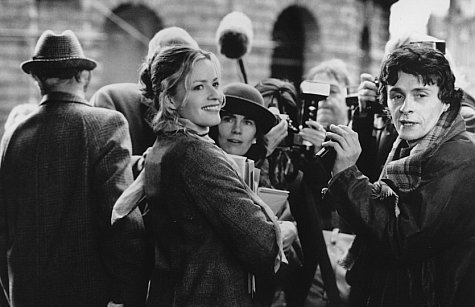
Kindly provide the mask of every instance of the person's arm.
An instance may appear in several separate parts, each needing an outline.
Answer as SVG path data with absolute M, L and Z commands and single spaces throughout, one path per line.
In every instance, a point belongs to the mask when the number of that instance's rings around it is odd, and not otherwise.
M 374 81 L 374 76 L 364 73 L 360 77 L 361 82 L 358 89 L 358 101 L 359 107 L 354 110 L 351 121 L 351 128 L 358 133 L 362 152 L 357 162 L 357 165 L 360 170 L 372 180 L 376 180 L 378 177 L 380 169 L 380 165 L 377 163 L 378 159 L 378 144 L 381 139 L 382 134 L 387 132 L 386 130 L 378 131 L 376 135 L 374 135 L 374 125 L 375 113 L 374 108 L 368 107 L 377 103 L 378 88 Z
M 111 214 L 114 203 L 122 193 L 132 182 L 132 172 L 130 163 L 131 153 L 131 146 L 126 119 L 121 113 L 107 111 L 101 119 L 101 128 L 95 140 L 97 149 L 95 165 L 93 186 L 96 194 L 100 200 L 102 215 L 99 220 L 107 222 L 105 226 L 104 258 L 114 278 L 112 303 L 139 306 L 144 303 L 146 291 L 145 252 L 144 229 L 141 214 L 137 208 L 112 228 L 110 226 Z
M 420 185 L 415 191 L 381 198 L 375 192 L 375 184 L 371 184 L 366 176 L 361 173 L 354 164 L 358 154 L 357 135 L 344 127 L 333 127 L 329 135 L 332 141 L 326 143 L 337 151 L 336 163 L 326 196 L 334 203 L 339 213 L 352 227 L 356 234 L 361 234 L 378 242 L 381 246 L 383 252 L 394 260 L 406 261 L 418 261 L 422 258 L 436 254 L 443 249 L 475 234 L 475 229 L 473 200 L 475 196 L 475 190 L 467 187 L 467 182 L 472 182 L 475 175 L 475 162 L 473 158 L 473 147 L 466 146 L 466 142 L 451 142 L 443 145 L 436 155 L 424 161 L 423 176 Z M 399 192 L 394 185 L 392 191 Z
M 278 124 L 273 127 L 268 133 L 264 135 L 264 141 L 266 150 L 266 154 L 265 157 L 269 157 L 288 135 L 288 124 L 286 120 L 281 120 Z
M 0 294 L 0 304 L 7 299 L 9 290 L 9 283 L 8 270 L 7 257 L 8 231 L 8 227 L 6 217 L 5 201 L 3 199 L 3 185 L 4 184 L 0 183 L 0 285 L 1 289 Z
M 364 73 L 360 75 L 360 84 L 358 88 L 358 97 L 359 111 L 362 117 L 365 117 L 367 110 L 371 108 L 371 104 L 375 103 L 377 100 L 378 92 L 378 88 L 375 82 L 375 78 L 370 74 Z
M 442 249 L 462 241 L 468 237 L 473 236 L 475 229 L 473 220 L 475 213 L 472 202 L 475 196 L 472 189 L 467 189 L 466 183 L 472 181 L 475 174 L 473 170 L 475 165 L 465 165 L 472 170 L 458 168 L 449 171 L 425 183 L 423 188 L 399 198 L 396 207 L 396 197 L 390 197 L 382 200 L 371 197 L 372 186 L 366 177 L 354 167 L 348 169 L 338 174 L 331 182 L 327 194 L 336 205 L 339 213 L 351 224 L 357 234 L 365 234 L 380 243 L 381 247 L 386 248 L 386 253 L 396 260 L 417 262 L 424 258 L 439 253 Z
M 228 247 L 231 253 L 237 257 L 247 270 L 253 273 L 262 273 L 266 274 L 273 273 L 275 261 L 278 251 L 278 240 L 280 231 L 275 218 L 262 209 L 265 204 L 247 188 L 236 172 L 228 162 L 224 154 L 216 146 L 209 144 L 185 143 L 176 146 L 172 157 L 165 155 L 161 165 L 177 169 L 184 181 L 187 192 Z
M 8 302 L 9 296 L 9 284 L 8 265 L 7 261 L 8 239 L 8 231 L 7 214 L 5 206 L 4 193 L 3 181 L 4 179 L 0 176 L 0 244 L 0 286 L 2 287 L 0 295 L 0 305 L 4 303 Z M 1 168 L 2 170 L 3 159 L 5 154 L 11 137 L 13 133 L 13 129 L 12 131 L 6 131 L 3 136 L 0 142 L 0 175 L 2 175 Z

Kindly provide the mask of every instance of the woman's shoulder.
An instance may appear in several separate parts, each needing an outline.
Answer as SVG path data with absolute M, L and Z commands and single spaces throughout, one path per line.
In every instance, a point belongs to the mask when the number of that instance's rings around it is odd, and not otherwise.
M 164 157 L 164 160 L 189 160 L 201 162 L 204 161 L 209 161 L 210 159 L 221 158 L 222 153 L 216 145 L 194 135 L 184 132 L 178 132 L 173 134 L 160 137 L 157 143 L 158 147 L 164 146 L 168 144 L 168 149 Z

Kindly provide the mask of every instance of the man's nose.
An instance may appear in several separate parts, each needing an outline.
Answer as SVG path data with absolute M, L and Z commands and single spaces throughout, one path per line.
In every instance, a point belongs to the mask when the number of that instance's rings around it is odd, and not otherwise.
M 413 112 L 414 106 L 414 99 L 409 95 L 405 97 L 402 105 L 400 109 L 400 112 L 403 113 L 409 113 Z
M 329 102 L 329 97 L 326 97 L 326 98 L 319 101 L 318 104 L 319 107 L 328 107 L 330 103 Z

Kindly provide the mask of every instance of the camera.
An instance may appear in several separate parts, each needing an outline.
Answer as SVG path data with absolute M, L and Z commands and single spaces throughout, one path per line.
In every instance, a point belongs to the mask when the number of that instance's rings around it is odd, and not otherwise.
M 378 96 L 376 96 L 376 100 L 372 102 L 367 105 L 364 111 L 367 113 L 383 115 L 385 114 L 384 110 L 384 106 L 382 104 L 379 100 Z M 359 107 L 358 94 L 359 93 L 351 93 L 353 94 L 348 94 L 346 98 L 346 103 L 349 109 L 349 118 L 351 118 L 354 110 L 358 108 Z M 373 81 L 378 88 L 379 86 L 379 82 L 377 77 Z
M 302 139 L 302 138 L 299 134 L 300 130 L 306 126 L 305 122 L 309 120 L 317 120 L 318 102 L 325 99 L 329 96 L 330 90 L 330 84 L 309 80 L 303 80 L 300 85 L 300 94 L 299 98 L 301 102 L 301 106 L 298 111 L 297 119 L 297 123 L 294 123 L 287 114 L 278 114 L 279 120 L 287 120 L 288 124 L 288 135 L 281 145 L 281 147 L 290 147 L 299 149 L 304 148 L 308 148 L 312 146 L 312 144 Z
M 409 44 L 420 46 L 425 46 L 439 51 L 444 54 L 446 53 L 446 42 L 442 40 L 437 40 L 439 41 L 422 41 L 410 42 Z

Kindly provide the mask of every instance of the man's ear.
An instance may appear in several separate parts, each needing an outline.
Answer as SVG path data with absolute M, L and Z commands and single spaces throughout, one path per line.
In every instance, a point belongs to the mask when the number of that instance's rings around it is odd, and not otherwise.
M 91 71 L 87 70 L 83 70 L 79 72 L 75 75 L 75 78 L 78 83 L 79 82 L 89 82 L 91 78 Z

